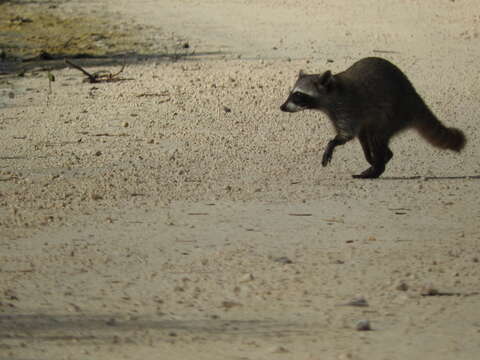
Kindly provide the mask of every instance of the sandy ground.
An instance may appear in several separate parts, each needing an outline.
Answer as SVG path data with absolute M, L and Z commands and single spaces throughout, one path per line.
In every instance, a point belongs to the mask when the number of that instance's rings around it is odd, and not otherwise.
M 0 359 L 474 359 L 480 351 L 480 249 L 479 164 L 480 126 L 478 122 L 480 7 L 477 1 L 337 1 L 301 2 L 297 0 L 229 1 L 130 1 L 118 0 L 97 2 L 66 2 L 65 10 L 110 11 L 149 26 L 157 26 L 189 41 L 198 55 L 173 62 L 161 58 L 129 65 L 122 75 L 124 81 L 96 84 L 82 83 L 83 75 L 73 69 L 58 70 L 50 93 L 45 71 L 2 82 L 0 125 Z M 338 149 L 327 169 L 320 166 L 321 152 L 334 131 L 321 113 L 283 114 L 278 109 L 300 69 L 313 72 L 329 69 L 339 72 L 361 57 L 375 55 L 390 59 L 405 71 L 432 109 L 446 124 L 464 129 L 469 141 L 461 155 L 430 148 L 413 130 L 392 140 L 393 158 L 381 179 L 360 181 L 350 177 L 368 167 L 356 140 Z M 356 331 L 359 320 L 370 320 L 372 331 Z

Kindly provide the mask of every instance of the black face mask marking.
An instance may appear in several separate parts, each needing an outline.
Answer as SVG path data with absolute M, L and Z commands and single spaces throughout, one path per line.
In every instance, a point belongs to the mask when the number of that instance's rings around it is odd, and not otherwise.
M 294 92 L 291 96 L 291 99 L 294 104 L 300 107 L 307 108 L 311 108 L 313 107 L 315 102 L 313 98 L 313 97 L 297 91 L 298 92 Z

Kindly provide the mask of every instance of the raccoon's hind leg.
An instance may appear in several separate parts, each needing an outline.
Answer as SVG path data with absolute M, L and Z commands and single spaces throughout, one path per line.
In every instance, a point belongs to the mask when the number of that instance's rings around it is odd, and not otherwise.
M 386 165 L 394 155 L 388 146 L 388 139 L 384 139 L 380 137 L 372 136 L 367 135 L 365 131 L 363 131 L 359 134 L 359 138 L 365 157 L 371 166 L 360 174 L 352 176 L 355 178 L 378 178 L 384 171 Z
M 332 158 L 333 152 L 336 146 L 345 144 L 347 142 L 353 139 L 353 136 L 347 136 L 338 134 L 331 140 L 330 140 L 323 154 L 322 161 L 322 166 L 324 167 L 329 164 Z
M 366 159 L 370 165 L 373 165 L 373 157 L 370 145 L 368 141 L 368 138 L 365 131 L 364 130 L 359 133 L 358 137 L 364 153 Z

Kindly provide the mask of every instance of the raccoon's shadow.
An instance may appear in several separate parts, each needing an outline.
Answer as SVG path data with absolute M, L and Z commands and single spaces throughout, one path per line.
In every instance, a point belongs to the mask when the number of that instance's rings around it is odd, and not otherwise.
M 379 180 L 414 180 L 423 179 L 424 181 L 437 180 L 469 180 L 480 179 L 480 175 L 464 175 L 462 176 L 400 176 L 380 177 Z

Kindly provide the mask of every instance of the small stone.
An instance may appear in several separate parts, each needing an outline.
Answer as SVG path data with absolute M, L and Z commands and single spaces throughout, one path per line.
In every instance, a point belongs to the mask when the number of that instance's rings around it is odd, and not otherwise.
M 117 324 L 117 320 L 115 318 L 111 318 L 107 320 L 106 323 L 109 326 L 116 326 Z
M 94 193 L 91 194 L 91 199 L 96 201 L 101 200 L 104 198 L 101 195 Z
M 71 312 L 81 312 L 81 308 L 77 305 L 73 303 L 70 303 L 68 309 Z
M 9 300 L 13 300 L 18 301 L 19 299 L 17 294 L 14 290 L 10 289 L 8 289 L 4 291 L 4 293 L 5 297 Z
M 125 128 L 129 127 L 129 123 L 128 122 L 124 122 L 123 121 L 122 126 Z
M 423 286 L 422 287 L 420 293 L 423 296 L 434 296 L 439 294 L 439 291 L 432 285 L 434 284 L 427 284 Z
M 287 257 L 285 256 L 281 256 L 283 257 L 279 257 L 272 260 L 274 261 L 282 264 L 289 264 L 293 263 L 293 261 Z
M 273 347 L 270 351 L 272 353 L 288 353 L 289 351 L 285 347 L 281 346 L 277 346 Z
M 154 139 L 150 139 L 146 142 L 149 144 L 153 144 L 154 143 Z
M 369 320 L 361 320 L 357 322 L 356 326 L 356 330 L 359 331 L 367 331 L 371 330 L 371 326 Z
M 223 307 L 227 310 L 228 310 L 234 307 L 242 306 L 243 305 L 237 302 L 231 301 L 223 301 L 222 303 L 222 307 Z
M 102 152 L 99 150 L 94 153 L 95 156 L 99 156 L 102 155 Z
M 245 274 L 240 278 L 239 282 L 243 283 L 253 281 L 254 279 L 254 278 L 253 274 L 249 273 L 246 274 Z
M 223 111 L 226 113 L 230 113 L 232 111 L 231 108 L 227 107 L 228 106 L 223 106 Z
M 359 297 L 356 297 L 352 300 L 351 301 L 346 303 L 345 305 L 347 306 L 364 307 L 368 307 L 369 305 L 366 299 L 362 296 L 357 296 Z
M 395 289 L 401 291 L 406 291 L 410 288 L 409 287 L 403 280 L 401 280 L 395 285 Z

